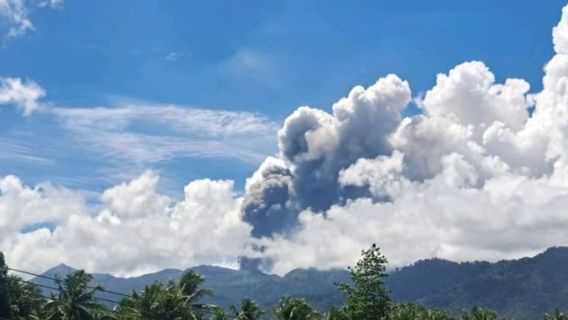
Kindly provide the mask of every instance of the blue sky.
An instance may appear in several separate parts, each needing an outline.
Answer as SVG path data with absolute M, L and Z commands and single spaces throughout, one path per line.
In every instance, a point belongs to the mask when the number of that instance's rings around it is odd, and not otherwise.
M 28 16 L 34 28 L 17 37 L 4 36 L 0 52 L 0 77 L 20 77 L 35 82 L 45 90 L 44 103 L 52 110 L 25 117 L 15 108 L 0 108 L 0 176 L 15 174 L 30 184 L 47 180 L 73 188 L 98 191 L 148 169 L 160 172 L 163 189 L 177 195 L 188 181 L 199 178 L 234 179 L 239 190 L 265 156 L 277 151 L 275 132 L 285 117 L 302 104 L 329 110 L 331 104 L 358 84 L 367 86 L 388 73 L 395 73 L 410 83 L 414 96 L 424 92 L 435 84 L 435 76 L 464 61 L 481 60 L 489 66 L 499 81 L 509 77 L 525 78 L 536 92 L 541 89 L 542 67 L 553 54 L 550 31 L 559 19 L 564 1 L 435 1 L 285 1 L 83 1 L 69 0 L 51 9 L 32 2 L 27 3 Z M 86 109 L 93 109 L 87 122 Z

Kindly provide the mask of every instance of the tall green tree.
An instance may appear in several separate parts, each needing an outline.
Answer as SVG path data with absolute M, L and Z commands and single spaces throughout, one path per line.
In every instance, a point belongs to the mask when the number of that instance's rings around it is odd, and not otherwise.
M 5 262 L 4 257 L 2 252 L 0 252 L 0 320 L 8 319 L 12 320 L 29 319 L 38 315 L 44 302 L 39 287 L 33 283 L 27 282 L 16 276 L 8 275 L 8 267 Z
M 1 251 L 0 253 L 0 320 L 9 319 L 11 318 L 10 306 L 8 286 L 8 270 L 5 262 L 4 255 Z
M 59 289 L 58 293 L 52 294 L 51 298 L 44 307 L 43 316 L 46 320 L 94 320 L 93 310 L 100 310 L 105 307 L 96 301 L 95 295 L 98 291 L 102 291 L 102 287 L 98 286 L 93 288 L 88 287 L 89 282 L 92 280 L 92 276 L 81 270 L 69 274 L 62 280 L 57 281 Z
M 387 319 L 392 303 L 387 290 L 384 284 L 384 279 L 386 276 L 386 265 L 388 261 L 381 253 L 379 248 L 374 243 L 369 249 L 362 251 L 362 257 L 354 267 L 349 267 L 352 284 L 338 284 L 338 288 L 345 293 L 347 299 L 345 309 L 348 319 L 367 320 L 374 320 Z
M 8 276 L 7 284 L 9 295 L 9 306 L 12 319 L 16 320 L 27 319 L 38 316 L 40 314 L 44 301 L 41 295 L 41 291 L 39 287 L 32 283 L 24 281 L 20 277 L 14 276 Z
M 230 307 L 235 314 L 235 320 L 255 320 L 259 319 L 263 314 L 263 312 L 259 305 L 249 298 L 245 298 L 241 300 L 240 309 L 234 306 Z
M 274 318 L 277 320 L 317 320 L 321 319 L 321 315 L 310 306 L 310 304 L 301 298 L 296 298 L 286 297 L 282 298 L 274 309 Z

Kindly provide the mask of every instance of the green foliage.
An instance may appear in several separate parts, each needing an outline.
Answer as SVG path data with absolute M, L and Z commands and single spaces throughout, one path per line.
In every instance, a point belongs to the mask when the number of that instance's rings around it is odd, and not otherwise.
M 349 319 L 347 315 L 343 309 L 332 308 L 330 311 L 325 314 L 324 319 L 327 320 L 347 320 Z
M 451 318 L 448 313 L 440 310 L 427 309 L 420 305 L 412 303 L 405 303 L 403 304 L 399 304 L 393 307 L 390 312 L 388 319 L 391 320 L 450 320 Z
M 499 316 L 493 311 L 483 308 L 479 307 L 475 306 L 477 307 L 473 307 L 470 311 L 465 312 L 461 315 L 460 320 L 498 320 Z
M 216 306 L 212 308 L 213 315 L 211 318 L 211 320 L 227 320 L 228 318 L 226 311 L 223 308 Z
M 9 297 L 8 286 L 8 277 L 7 272 L 8 272 L 3 253 L 0 251 L 0 319 L 10 319 L 11 317 Z
M 198 304 L 199 300 L 212 294 L 211 290 L 202 288 L 204 277 L 193 271 L 185 272 L 178 282 L 156 282 L 122 300 L 111 313 L 104 305 L 97 302 L 96 294 L 102 291 L 102 287 L 88 287 L 93 277 L 82 271 L 70 273 L 63 280 L 57 279 L 58 292 L 51 294 L 51 298 L 46 302 L 43 298 L 39 287 L 18 277 L 10 275 L 2 254 L 0 251 L 0 320 L 206 320 L 225 320 L 229 319 L 246 320 L 269 319 L 264 317 L 261 307 L 253 300 L 248 298 L 242 299 L 239 308 L 232 307 L 232 312 L 228 313 L 221 307 L 212 305 Z M 446 311 L 430 309 L 414 303 L 394 303 L 384 285 L 386 258 L 381 254 L 379 248 L 374 245 L 369 249 L 362 251 L 362 258 L 353 268 L 349 268 L 352 284 L 336 284 L 346 296 L 346 304 L 340 308 L 333 308 L 323 315 L 319 313 L 303 298 L 282 297 L 273 309 L 273 319 L 278 320 L 446 320 L 454 319 Z M 501 319 L 496 312 L 480 307 L 475 307 L 464 312 L 456 319 L 463 320 L 497 320 Z M 568 320 L 568 316 L 556 308 L 554 312 L 545 314 L 543 320 Z M 294 277 L 306 278 L 304 273 L 295 273 Z M 533 319 L 534 317 L 521 314 L 519 318 Z
M 35 285 L 24 281 L 19 277 L 8 275 L 8 268 L 5 262 L 4 257 L 2 252 L 0 252 L 0 319 L 20 320 L 21 319 L 30 319 L 37 316 L 43 304 L 43 300 L 40 293 L 40 289 Z
M 568 315 L 567 315 L 558 309 L 555 309 L 553 313 L 552 314 L 546 313 L 544 319 L 547 320 L 568 320 Z
M 60 291 L 56 294 L 52 294 L 51 298 L 44 307 L 43 316 L 46 320 L 96 320 L 93 314 L 95 310 L 99 312 L 105 308 L 102 304 L 97 303 L 95 293 L 102 290 L 102 287 L 88 288 L 88 284 L 92 280 L 92 276 L 82 271 L 77 271 L 68 275 L 62 280 L 56 281 Z
M 259 305 L 252 300 L 253 299 L 245 298 L 241 300 L 240 309 L 232 305 L 231 309 L 236 315 L 235 320 L 255 320 L 260 319 L 264 312 L 262 310 Z
M 338 284 L 339 289 L 344 292 L 347 298 L 345 312 L 349 319 L 366 320 L 373 320 L 386 319 L 392 306 L 392 303 L 387 290 L 384 284 L 384 277 L 386 277 L 386 270 L 385 266 L 388 261 L 381 253 L 379 248 L 374 243 L 369 250 L 362 250 L 362 257 L 357 263 L 355 267 L 349 267 L 350 275 L 353 284 Z
M 311 305 L 304 300 L 306 299 L 286 297 L 280 300 L 278 304 L 274 309 L 274 318 L 278 320 L 314 320 L 321 319 L 321 315 L 310 306 Z
M 405 304 L 400 304 L 393 307 L 389 314 L 388 320 L 417 320 L 421 319 L 421 314 L 425 311 L 423 307 L 416 304 L 410 303 Z
M 39 315 L 44 301 L 43 300 L 39 287 L 31 283 L 25 282 L 20 278 L 15 276 L 8 276 L 7 281 L 7 286 L 9 294 L 9 306 L 12 319 L 28 319 L 29 317 Z
M 193 305 L 203 296 L 212 294 L 210 290 L 206 289 L 200 287 L 204 281 L 203 277 L 192 271 L 185 273 L 177 284 L 172 282 L 166 283 L 157 282 L 151 285 L 145 287 L 143 291 L 139 293 L 134 292 L 131 297 L 123 300 L 117 308 L 115 313 L 119 319 L 130 320 L 188 320 L 201 319 L 202 315 L 200 310 Z
M 213 294 L 211 290 L 206 288 L 201 288 L 201 287 L 205 280 L 202 276 L 193 271 L 188 271 L 183 274 L 179 281 L 179 288 L 182 293 L 186 296 L 190 303 L 194 303 L 204 296 L 212 295 Z
M 451 318 L 449 314 L 446 311 L 440 310 L 426 309 L 422 314 L 420 319 L 423 320 L 450 320 Z

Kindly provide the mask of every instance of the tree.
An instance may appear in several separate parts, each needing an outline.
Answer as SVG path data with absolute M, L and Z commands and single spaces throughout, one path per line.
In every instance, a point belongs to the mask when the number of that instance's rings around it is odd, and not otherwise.
M 393 307 L 389 313 L 388 320 L 420 320 L 422 315 L 425 310 L 423 307 L 416 304 L 410 303 L 403 304 L 399 304 Z
M 8 319 L 13 320 L 28 319 L 34 316 L 37 316 L 41 308 L 43 301 L 39 287 L 33 283 L 27 282 L 20 278 L 20 277 L 8 275 L 8 268 L 5 262 L 4 257 L 2 252 L 0 252 L 0 320 Z
M 552 314 L 546 313 L 544 319 L 547 320 L 568 320 L 568 315 L 565 314 L 558 309 L 555 309 L 553 313 Z
M 213 316 L 212 316 L 211 320 L 225 320 L 227 319 L 227 315 L 225 310 L 223 308 L 216 306 L 214 307 L 212 307 Z
M 448 320 L 452 319 L 449 314 L 445 311 L 441 310 L 437 310 L 427 309 L 421 315 L 420 320 Z
M 295 298 L 285 297 L 280 300 L 278 304 L 274 309 L 274 315 L 275 319 L 280 320 L 312 320 L 321 319 L 320 314 L 316 311 L 303 299 L 299 298 Z
M 493 311 L 483 308 L 475 306 L 471 310 L 466 312 L 461 315 L 460 320 L 495 320 L 499 319 L 498 315 Z
M 444 311 L 438 310 L 427 309 L 420 305 L 413 303 L 405 303 L 394 306 L 390 311 L 388 319 L 391 320 L 450 320 L 451 318 L 448 313 Z
M 5 261 L 4 256 L 2 252 L 0 252 L 0 320 L 9 319 L 11 318 L 10 306 L 8 286 L 8 270 Z
M 344 310 L 333 307 L 333 308 L 326 313 L 324 317 L 325 319 L 326 320 L 348 320 L 347 314 L 346 314 Z
M 95 292 L 102 291 L 102 287 L 98 286 L 93 288 L 88 287 L 89 282 L 92 280 L 92 276 L 81 270 L 68 274 L 64 280 L 58 280 L 57 283 L 59 289 L 57 294 L 52 294 L 50 301 L 44 306 L 44 317 L 48 320 L 94 320 L 94 316 L 91 312 L 95 310 L 99 310 L 105 307 L 96 302 Z
M 362 257 L 357 263 L 355 267 L 349 267 L 350 277 L 352 281 L 352 285 L 346 284 L 337 284 L 340 290 L 343 291 L 347 299 L 345 309 L 348 319 L 367 320 L 387 319 L 392 303 L 387 290 L 384 284 L 384 277 L 386 277 L 386 270 L 385 266 L 388 261 L 381 253 L 379 248 L 374 243 L 369 250 L 362 250 Z
M 178 285 L 180 289 L 183 294 L 187 299 L 189 304 L 193 304 L 203 297 L 211 295 L 214 293 L 209 289 L 205 288 L 201 288 L 201 287 L 205 280 L 203 276 L 191 270 L 192 271 L 185 272 L 180 279 Z
M 196 319 L 196 317 L 192 314 L 188 304 L 188 300 L 184 296 L 173 284 L 166 284 L 158 282 L 147 286 L 139 293 L 133 293 L 131 297 L 123 300 L 119 305 L 115 313 L 117 318 L 127 320 L 157 320 Z
M 202 276 L 192 271 L 183 274 L 178 283 L 170 282 L 166 284 L 158 282 L 145 287 L 143 291 L 139 293 L 134 292 L 131 297 L 123 300 L 119 305 L 115 313 L 119 319 L 130 320 L 187 320 L 200 319 L 202 306 L 195 304 L 201 297 L 212 294 L 211 290 L 200 287 L 204 281 Z
M 241 300 L 240 310 L 233 306 L 231 308 L 236 315 L 235 320 L 255 320 L 260 319 L 263 313 L 259 305 L 255 303 L 252 299 L 246 298 Z
M 9 294 L 9 306 L 12 319 L 29 319 L 29 318 L 40 314 L 44 301 L 41 295 L 41 291 L 39 287 L 32 283 L 23 281 L 21 278 L 14 276 L 8 276 L 7 282 L 7 286 Z

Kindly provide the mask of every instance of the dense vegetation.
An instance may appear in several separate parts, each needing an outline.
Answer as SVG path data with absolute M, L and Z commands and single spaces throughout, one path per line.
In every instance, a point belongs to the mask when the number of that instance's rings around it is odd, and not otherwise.
M 345 304 L 339 308 L 333 308 L 323 312 L 312 307 L 305 299 L 297 297 L 284 297 L 270 310 L 263 310 L 260 305 L 244 296 L 239 305 L 225 309 L 215 305 L 201 303 L 203 298 L 215 294 L 210 290 L 203 288 L 204 278 L 194 271 L 186 271 L 178 281 L 158 282 L 146 286 L 140 291 L 127 294 L 110 310 L 99 295 L 109 291 L 100 286 L 90 286 L 92 276 L 82 271 L 75 271 L 55 280 L 56 286 L 49 296 L 44 296 L 39 286 L 16 276 L 8 274 L 8 268 L 0 252 L 0 320 L 40 319 L 51 320 L 167 320 L 236 319 L 243 320 L 266 319 L 289 320 L 421 320 L 452 319 L 449 313 L 442 310 L 430 309 L 414 303 L 398 303 L 394 301 L 385 286 L 386 268 L 387 260 L 374 244 L 370 249 L 363 251 L 361 260 L 349 270 L 350 281 L 336 284 L 339 290 L 345 295 Z M 494 312 L 483 308 L 475 307 L 460 314 L 458 320 L 482 320 L 503 319 Z M 568 320 L 568 316 L 557 309 L 549 314 L 545 314 L 541 318 L 549 320 L 555 319 Z

